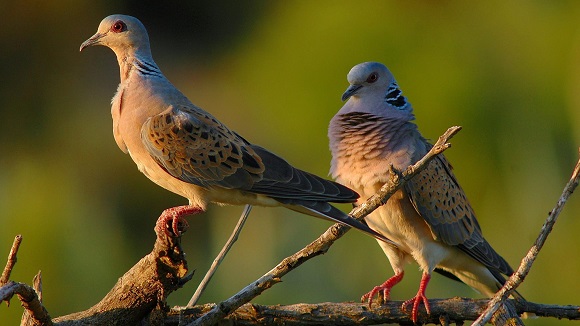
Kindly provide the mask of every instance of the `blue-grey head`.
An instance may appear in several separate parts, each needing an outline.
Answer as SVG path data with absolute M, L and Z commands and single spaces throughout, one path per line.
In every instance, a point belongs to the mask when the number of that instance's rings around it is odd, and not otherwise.
M 350 111 L 361 111 L 383 116 L 392 114 L 398 116 L 402 114 L 412 120 L 412 106 L 403 95 L 394 77 L 387 67 L 381 63 L 375 62 L 367 62 L 355 65 L 346 76 L 350 85 L 341 97 L 343 101 L 349 100 L 344 106 Z

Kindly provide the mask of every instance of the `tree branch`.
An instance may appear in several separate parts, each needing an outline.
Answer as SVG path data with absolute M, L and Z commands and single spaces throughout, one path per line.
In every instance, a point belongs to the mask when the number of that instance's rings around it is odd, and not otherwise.
M 580 159 L 574 169 L 571 177 L 564 189 L 563 192 L 556 205 L 549 214 L 542 228 L 538 237 L 522 261 L 516 272 L 509 278 L 505 284 L 490 301 L 488 307 L 481 316 L 474 322 L 472 326 L 481 326 L 488 322 L 491 317 L 494 313 L 517 287 L 521 284 L 527 275 L 545 242 L 565 204 L 580 182 Z
M 308 260 L 327 252 L 331 245 L 346 233 L 351 228 L 340 224 L 336 224 L 332 226 L 317 239 L 298 252 L 286 258 L 270 271 L 254 282 L 230 298 L 218 304 L 207 313 L 189 325 L 214 325 L 220 320 L 280 281 L 282 277 Z M 455 126 L 450 128 L 441 136 L 431 150 L 420 160 L 416 164 L 409 166 L 402 174 L 391 167 L 392 176 L 388 182 L 381 188 L 379 192 L 371 197 L 364 203 L 352 211 L 350 215 L 360 220 L 384 203 L 411 178 L 427 166 L 433 158 L 451 146 L 448 142 L 462 127 Z
M 410 315 L 401 309 L 402 301 L 388 301 L 383 305 L 370 310 L 366 304 L 348 302 L 342 303 L 298 304 L 281 306 L 277 305 L 269 306 L 246 303 L 224 319 L 224 324 L 247 325 L 340 325 L 344 326 L 390 324 L 412 324 Z M 430 299 L 431 311 L 430 316 L 421 311 L 421 322 L 439 324 L 442 320 L 448 324 L 475 320 L 485 308 L 489 299 L 480 299 L 476 300 L 456 297 L 448 299 Z M 573 320 L 580 320 L 580 306 L 559 306 L 530 303 L 530 306 L 523 307 L 511 300 L 518 308 L 517 312 L 521 314 L 526 309 L 530 308 L 539 316 Z M 166 325 L 178 325 L 180 321 L 183 324 L 200 317 L 215 308 L 215 304 L 206 304 L 184 310 L 177 308 L 172 309 L 166 320 Z

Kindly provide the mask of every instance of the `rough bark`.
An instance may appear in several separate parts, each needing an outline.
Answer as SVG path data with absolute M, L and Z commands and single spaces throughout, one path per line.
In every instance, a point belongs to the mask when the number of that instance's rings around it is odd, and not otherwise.
M 344 326 L 365 325 L 373 325 L 387 323 L 402 324 L 412 324 L 409 313 L 401 309 L 402 301 L 389 301 L 382 305 L 376 305 L 371 309 L 365 304 L 348 302 L 342 303 L 330 303 L 282 305 L 269 306 L 246 303 L 219 323 L 221 325 L 340 325 Z M 461 323 L 475 320 L 485 309 L 489 301 L 488 299 L 480 299 L 476 300 L 456 297 L 448 299 L 430 299 L 431 309 L 431 314 L 427 315 L 424 310 L 420 311 L 420 320 L 423 323 L 444 324 Z M 532 309 L 537 316 L 550 317 L 561 319 L 580 320 L 580 306 L 560 306 L 529 303 L 525 306 L 520 306 L 512 300 L 508 301 L 514 304 L 519 314 Z M 179 320 L 183 325 L 198 318 L 214 308 L 216 304 L 206 304 L 183 310 L 179 308 L 173 308 L 166 320 L 166 325 L 178 325 Z

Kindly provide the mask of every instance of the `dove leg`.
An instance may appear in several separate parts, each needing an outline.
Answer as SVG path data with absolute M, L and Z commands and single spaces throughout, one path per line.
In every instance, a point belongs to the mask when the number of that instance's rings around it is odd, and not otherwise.
M 390 292 L 392 288 L 402 280 L 404 275 L 404 271 L 402 271 L 397 273 L 382 284 L 374 287 L 371 291 L 362 296 L 361 301 L 365 302 L 367 299 L 369 303 L 369 307 L 371 307 L 374 296 L 381 291 L 383 291 L 383 296 L 385 301 L 390 299 Z
M 195 206 L 185 205 L 183 206 L 178 206 L 167 209 L 163 211 L 158 220 L 156 224 L 156 230 L 163 230 L 170 237 L 169 231 L 171 230 L 176 236 L 180 236 L 182 232 L 179 229 L 179 224 L 181 221 L 182 229 L 187 230 L 188 224 L 184 217 L 184 216 L 197 214 L 203 212 L 202 208 Z M 168 228 L 167 226 L 170 221 L 171 229 Z
M 402 309 L 406 311 L 406 307 L 413 302 L 412 316 L 412 320 L 416 325 L 417 321 L 419 304 L 422 302 L 424 303 L 427 314 L 430 314 L 430 306 L 425 294 L 426 289 L 431 277 L 430 273 L 423 273 L 418 292 L 416 296 L 406 301 L 402 305 Z
M 361 297 L 362 302 L 369 300 L 369 307 L 372 305 L 373 297 L 382 290 L 383 292 L 383 297 L 385 301 L 390 299 L 390 290 L 404 278 L 404 265 L 410 256 L 400 249 L 394 248 L 382 241 L 377 241 L 388 258 L 395 275 L 390 278 L 382 284 L 373 288 L 372 290 Z M 369 223 L 369 224 L 372 228 L 373 224 Z M 367 220 L 367 222 L 373 222 L 372 221 Z

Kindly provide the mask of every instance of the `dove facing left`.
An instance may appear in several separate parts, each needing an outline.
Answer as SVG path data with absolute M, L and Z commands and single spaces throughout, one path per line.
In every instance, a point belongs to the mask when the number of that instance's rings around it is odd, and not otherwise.
M 196 106 L 166 78 L 152 58 L 148 34 L 143 24 L 136 18 L 124 15 L 111 15 L 102 20 L 96 33 L 81 45 L 80 50 L 95 45 L 103 45 L 114 51 L 120 68 L 120 83 L 112 102 L 113 133 L 117 144 L 122 151 L 129 154 L 141 172 L 156 184 L 189 200 L 189 204 L 166 209 L 159 220 L 172 223 L 172 231 L 178 236 L 178 223 L 184 216 L 204 212 L 209 203 L 240 205 L 281 206 L 312 216 L 336 221 L 358 229 L 385 242 L 392 242 L 328 203 L 353 203 L 359 197 L 357 193 L 344 186 L 295 168 L 279 156 L 259 146 L 252 144 L 223 124 L 209 113 Z

